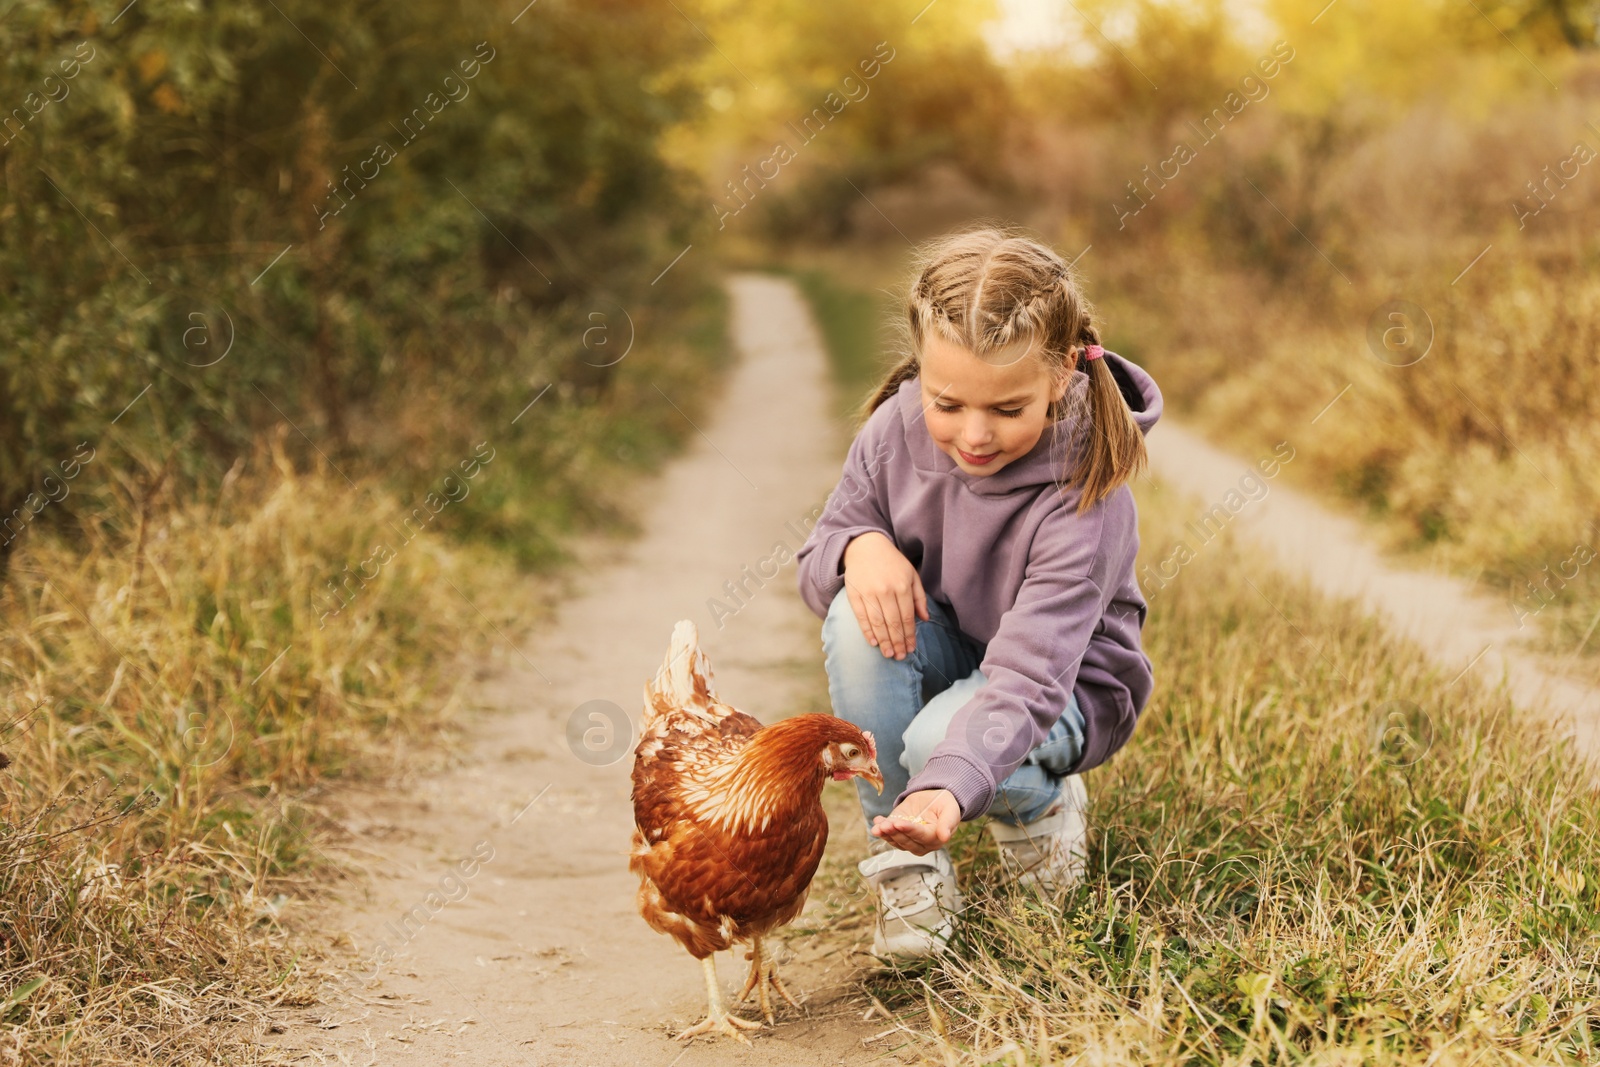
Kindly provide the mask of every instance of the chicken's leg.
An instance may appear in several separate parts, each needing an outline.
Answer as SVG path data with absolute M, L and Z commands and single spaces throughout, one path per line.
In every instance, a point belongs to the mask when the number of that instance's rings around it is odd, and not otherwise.
M 748 1038 L 743 1034 L 742 1029 L 760 1029 L 762 1025 L 759 1021 L 745 1019 L 728 1013 L 723 1006 L 717 980 L 713 956 L 708 956 L 701 960 L 706 982 L 708 1005 L 708 1016 L 699 1023 L 682 1031 L 676 1036 L 681 1040 L 688 1040 L 700 1034 L 715 1031 L 748 1043 Z
M 792 1006 L 798 1008 L 798 1004 L 785 987 L 777 975 L 775 961 L 771 954 L 763 952 L 761 938 L 754 935 L 747 958 L 752 960 L 751 971 L 746 984 L 735 1003 L 743 1003 L 753 989 L 757 991 L 760 1008 L 768 1023 L 776 1025 L 772 1006 L 769 985 L 774 989 Z

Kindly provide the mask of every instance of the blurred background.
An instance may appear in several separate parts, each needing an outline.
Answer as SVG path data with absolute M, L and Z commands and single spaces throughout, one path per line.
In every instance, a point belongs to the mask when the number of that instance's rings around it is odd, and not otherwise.
M 1581 0 L 1015 0 L 482 2 L 359 4 L 303 0 L 11 2 L 0 11 L 0 732 L 0 917 L 1 1024 L 61 1035 L 84 1010 L 89 986 L 173 973 L 279 973 L 284 953 L 257 925 L 315 861 L 304 841 L 320 781 L 397 759 L 393 745 L 452 734 L 462 633 L 536 622 L 506 590 L 516 577 L 559 573 L 573 536 L 630 528 L 629 492 L 691 438 L 731 360 L 721 279 L 731 269 L 780 270 L 801 284 L 827 336 L 838 377 L 841 445 L 855 405 L 891 358 L 913 244 L 978 218 L 1024 224 L 1080 267 L 1111 347 L 1153 371 L 1172 416 L 1245 455 L 1297 439 L 1285 479 L 1362 522 L 1402 563 L 1443 567 L 1526 614 L 1536 643 L 1580 679 L 1600 680 L 1600 568 L 1588 566 L 1600 529 L 1600 8 Z M 59 960 L 50 983 L 34 974 L 42 953 Z M 148 932 L 178 908 L 165 943 Z

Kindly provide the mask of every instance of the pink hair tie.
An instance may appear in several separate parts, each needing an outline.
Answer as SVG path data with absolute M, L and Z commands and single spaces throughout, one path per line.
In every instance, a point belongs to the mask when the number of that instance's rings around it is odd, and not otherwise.
M 1086 361 L 1090 361 L 1101 358 L 1104 354 L 1104 350 L 1102 346 L 1098 344 L 1088 344 L 1084 350 L 1084 357 Z

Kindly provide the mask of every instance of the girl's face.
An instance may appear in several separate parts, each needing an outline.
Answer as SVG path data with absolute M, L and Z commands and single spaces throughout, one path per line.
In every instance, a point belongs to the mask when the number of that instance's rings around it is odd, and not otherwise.
M 920 369 L 922 399 L 928 430 L 935 443 L 967 474 L 990 475 L 1032 450 L 1047 426 L 1049 403 L 1066 395 L 1066 378 L 1056 380 L 1043 360 L 1031 351 L 1031 341 L 1019 342 L 996 353 L 989 362 L 979 358 L 968 349 L 930 332 L 924 341 Z

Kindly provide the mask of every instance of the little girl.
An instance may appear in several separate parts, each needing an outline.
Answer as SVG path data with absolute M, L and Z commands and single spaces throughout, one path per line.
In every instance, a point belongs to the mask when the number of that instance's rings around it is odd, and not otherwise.
M 945 846 L 958 822 L 988 815 L 1004 868 L 1022 882 L 1050 891 L 1080 878 L 1085 860 L 1085 793 L 1077 775 L 1106 761 L 1128 740 L 1153 688 L 1152 667 L 1139 642 L 1147 607 L 1135 580 L 1136 511 L 1128 481 L 1146 462 L 1143 436 L 1161 415 L 1162 395 L 1147 372 L 1103 347 L 1073 269 L 1048 247 L 1015 232 L 983 228 L 950 234 L 924 250 L 907 305 L 910 351 L 868 399 L 837 490 L 797 556 L 800 595 L 820 617 L 831 700 L 836 713 L 876 735 L 884 786 L 881 797 L 857 781 L 873 852 L 859 867 L 881 896 L 874 953 L 914 958 L 944 947 L 962 902 Z

